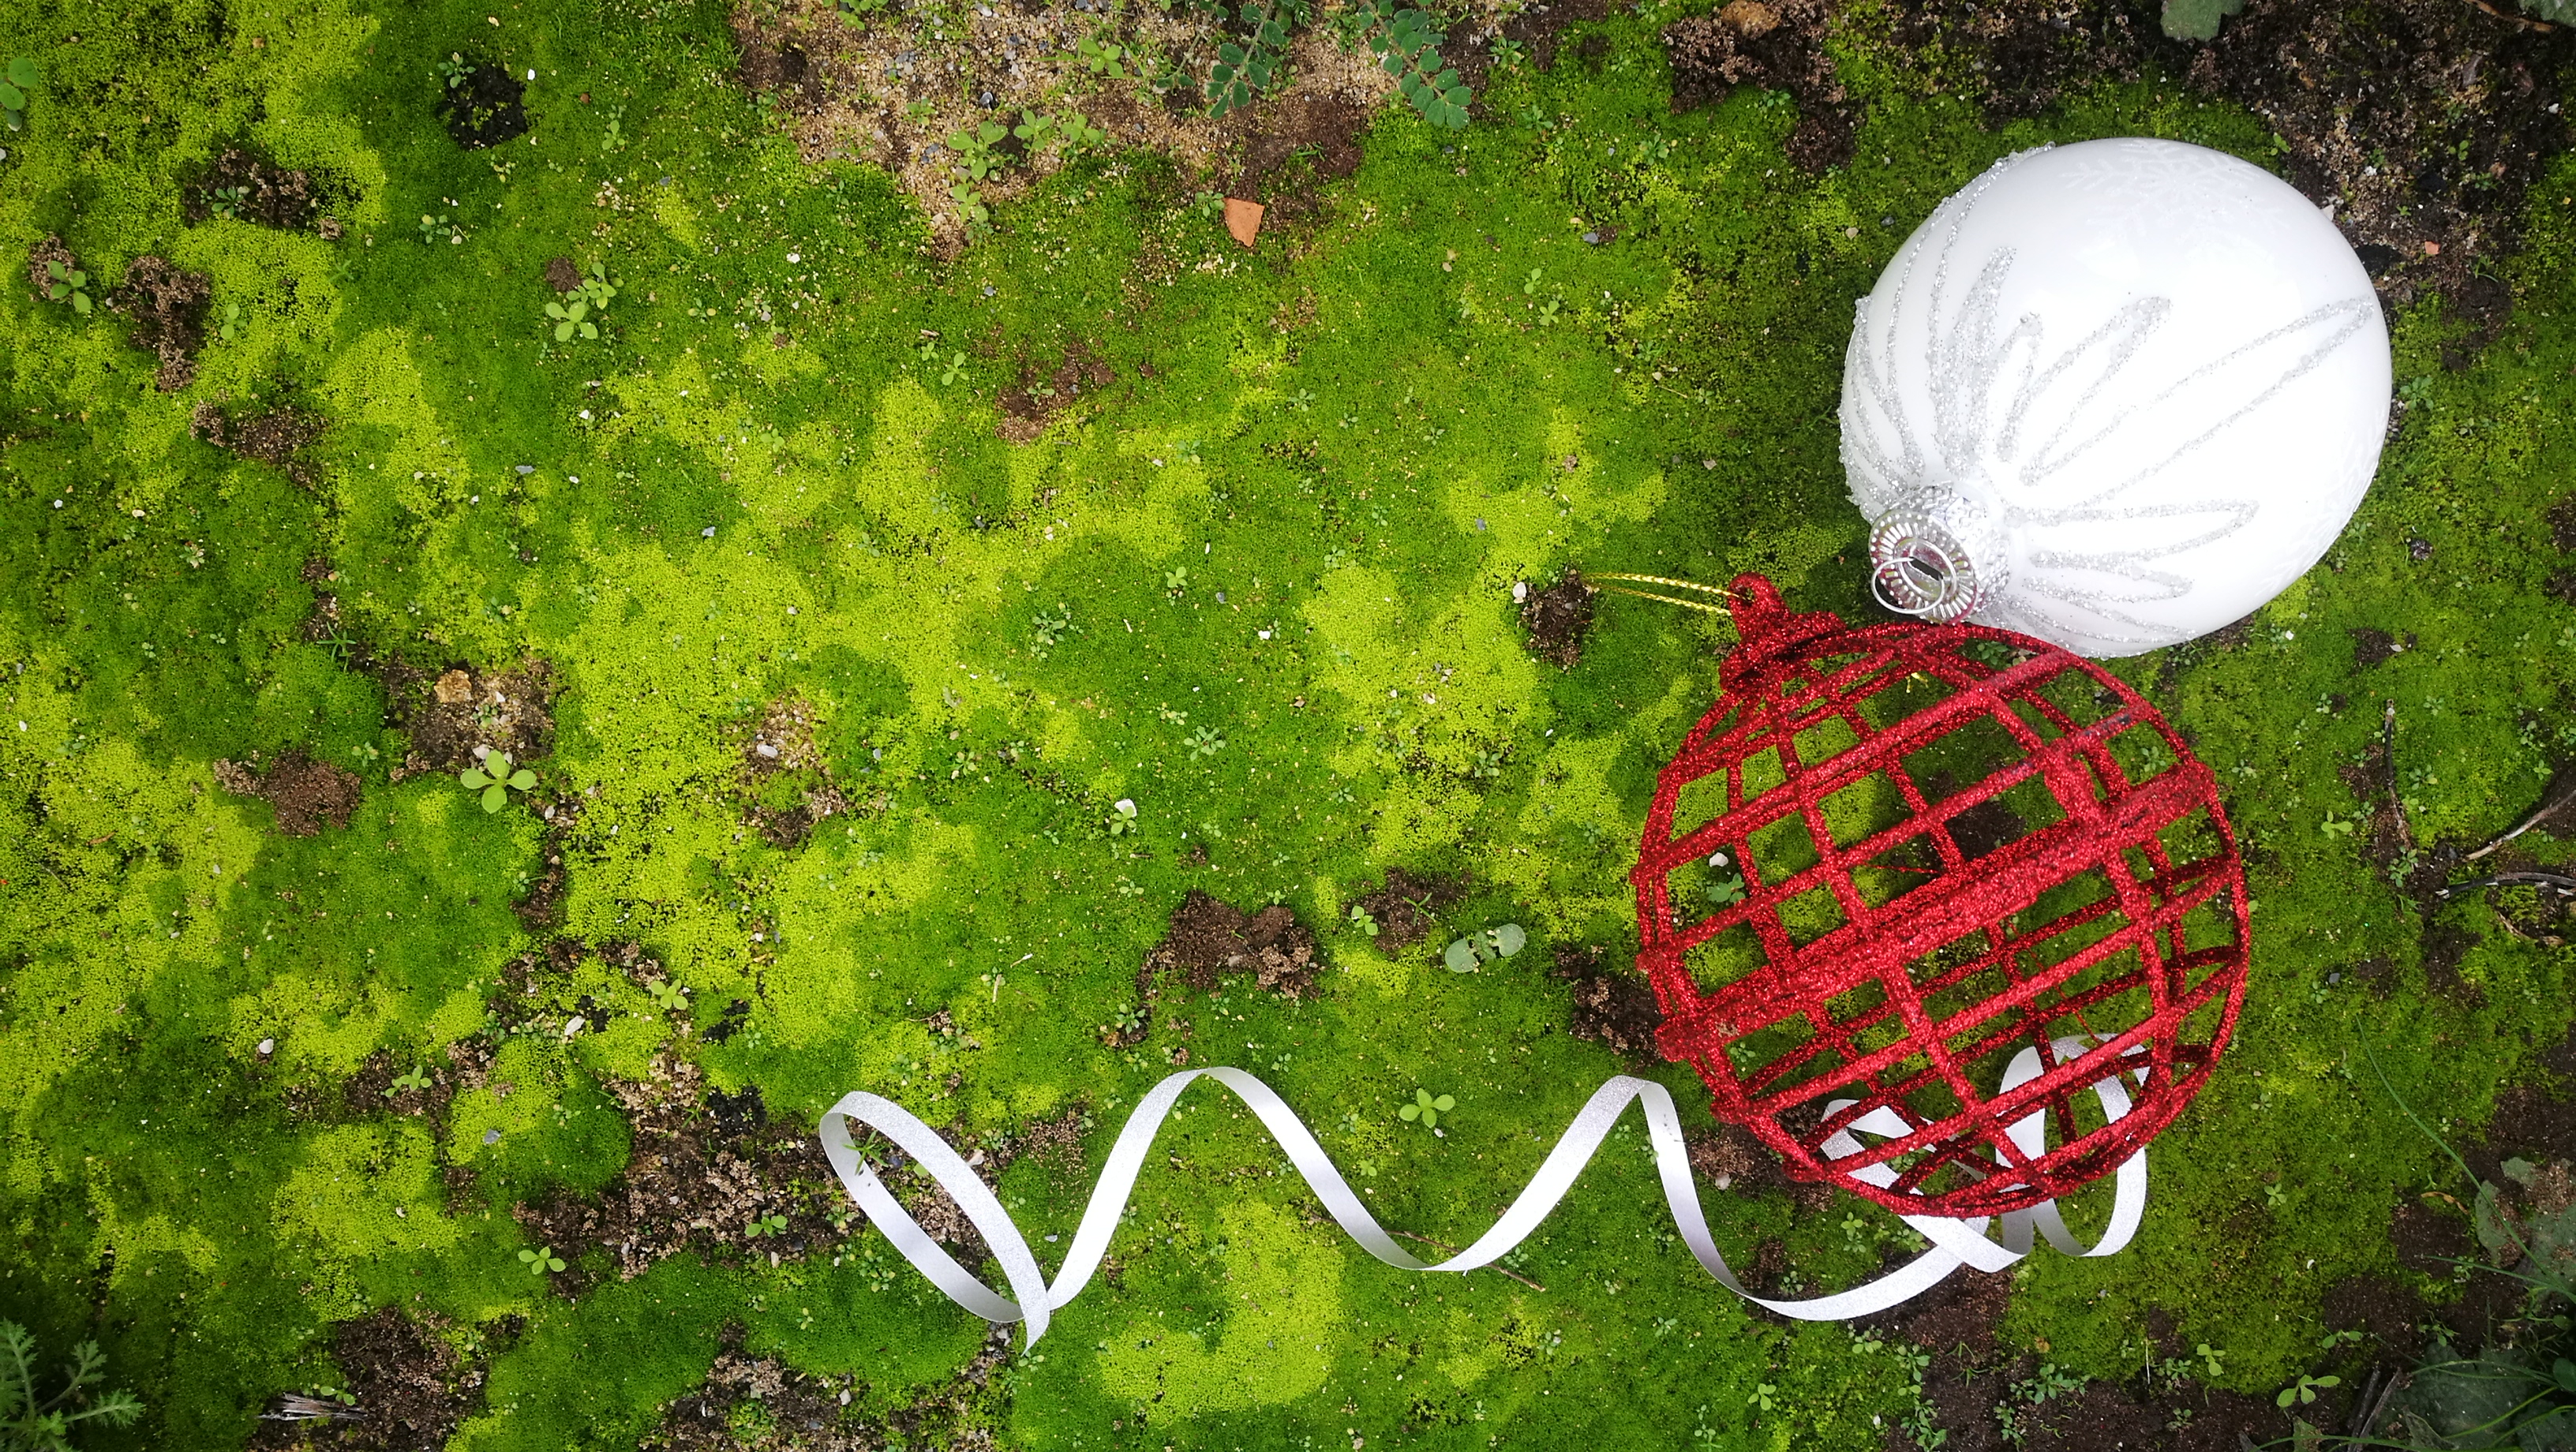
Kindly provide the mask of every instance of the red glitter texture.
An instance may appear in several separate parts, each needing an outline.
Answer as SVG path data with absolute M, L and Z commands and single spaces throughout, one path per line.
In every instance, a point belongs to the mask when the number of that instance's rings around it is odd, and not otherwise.
M 1719 1116 L 1746 1126 L 1787 1158 L 1793 1176 L 1830 1182 L 1903 1213 L 1961 1218 L 2026 1208 L 2114 1170 L 2170 1123 L 2206 1081 L 2232 1030 L 2244 994 L 2249 930 L 2242 869 L 2212 774 L 2146 700 L 2096 665 L 2034 638 L 1988 627 L 1899 622 L 1848 630 L 1835 615 L 1789 613 L 1768 580 L 1747 574 L 1731 584 L 1741 644 L 1721 665 L 1722 695 L 1661 775 L 1634 873 L 1644 970 L 1662 1002 L 1661 1050 L 1703 1075 Z M 1856 1135 L 1863 1153 L 1831 1161 L 1823 1142 L 1882 1105 L 1913 1127 L 1899 1139 Z M 2133 1110 L 2107 1124 L 2091 1087 L 2117 1072 L 2127 1077 Z M 2008 1138 L 2012 1124 L 2045 1110 L 2051 1147 L 2029 1156 Z M 2009 1059 L 2035 1045 L 2043 1072 L 2008 1093 L 1997 1092 Z M 1895 1171 L 1892 1187 L 1867 1184 L 1852 1171 L 1878 1163 Z M 2068 1059 L 2053 1041 L 2081 1034 L 2092 1046 Z

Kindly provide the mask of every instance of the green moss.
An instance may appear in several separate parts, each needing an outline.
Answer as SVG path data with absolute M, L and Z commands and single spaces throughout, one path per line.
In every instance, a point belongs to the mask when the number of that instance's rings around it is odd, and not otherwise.
M 175 6 L 126 17 L 7 12 L 49 75 L 36 126 L 0 169 L 0 242 L 61 234 L 102 279 L 153 252 L 205 271 L 245 321 L 169 396 L 119 322 L 0 295 L 0 591 L 0 1209 L 17 1240 L 0 1311 L 58 1335 L 93 1326 L 154 1412 L 132 1445 L 233 1445 L 267 1398 L 315 1376 L 332 1321 L 393 1302 L 490 1331 L 525 1315 L 458 1447 L 629 1445 L 703 1378 L 729 1322 L 756 1352 L 859 1380 L 872 1418 L 942 1390 L 986 1341 L 876 1236 L 734 1272 L 681 1256 L 566 1302 L 521 1267 L 513 1202 L 598 1189 L 630 1151 L 603 1084 L 675 1046 L 795 1122 L 861 1086 L 978 1135 L 1083 1110 L 1091 1158 L 1173 1054 L 1256 1069 L 1294 1103 L 1390 1225 L 1460 1244 L 1477 1234 L 1616 1060 L 1567 1036 L 1553 948 L 1633 943 L 1628 870 L 1657 768 L 1712 698 L 1723 625 L 1610 596 L 1574 669 L 1529 655 L 1510 591 L 1577 565 L 1718 580 L 1762 569 L 1800 606 L 1868 615 L 1832 422 L 1850 303 L 1940 197 L 2016 146 L 2129 131 L 2183 137 L 2277 162 L 2264 126 L 2150 78 L 1998 130 L 1893 80 L 1865 7 L 1837 43 L 1868 117 L 1852 167 L 1807 179 L 1780 156 L 1791 109 L 1757 92 L 1672 115 L 1653 8 L 1575 27 L 1606 42 L 1597 64 L 1497 73 L 1464 134 L 1380 113 L 1362 167 L 1244 253 L 1182 203 L 1201 183 L 1148 156 L 1082 163 L 1051 178 L 952 262 L 881 176 L 803 162 L 736 86 L 722 6 L 550 2 L 531 9 Z M 2568 952 L 2517 939 L 2469 898 L 2425 916 L 2360 856 L 2344 779 L 2396 704 L 2397 773 L 2421 841 L 2476 842 L 2513 821 L 2564 759 L 2575 616 L 2541 593 L 2571 443 L 2553 405 L 2572 364 L 2570 176 L 2539 195 L 2512 324 L 2459 369 L 2461 327 L 2428 302 L 2397 320 L 2406 413 L 2371 497 L 2332 555 L 2243 634 L 2122 665 L 2221 771 L 2258 902 L 2254 982 L 2228 1067 L 2154 1153 L 2154 1202 L 2137 1246 L 2102 1262 L 2042 1255 L 2019 1275 L 2008 1339 L 2105 1378 L 2138 1365 L 2151 1312 L 2228 1351 L 2226 1383 L 2265 1392 L 2314 1367 L 2323 1288 L 2397 1267 L 2387 1215 L 2446 1168 L 2393 1114 L 2364 1053 L 2461 1134 L 2567 1021 Z M 1167 1132 L 1103 1280 L 959 1405 L 1018 1446 L 1291 1446 L 1339 1439 L 1869 1447 L 1910 1403 L 1901 1370 L 1841 1328 L 1757 1322 L 1671 1241 L 1640 1136 L 1626 1128 L 1514 1268 L 1544 1287 L 1399 1274 L 1314 1223 L 1265 1135 L 1204 1086 Z M 408 772 L 371 658 L 551 667 L 561 685 L 545 785 L 582 803 L 568 833 Z M 1101 1045 L 1173 907 L 1190 888 L 1298 909 L 1332 959 L 1318 997 L 1169 1001 L 1137 1049 Z M 593 958 L 570 972 L 594 1031 L 511 1036 L 483 1007 L 531 936 L 507 902 L 560 853 L 568 936 L 642 942 L 692 993 L 700 1026 L 738 997 L 750 1016 L 723 1044 L 675 1040 L 643 991 Z M 1435 941 L 1389 956 L 1343 916 L 1394 865 L 1473 878 L 1447 929 L 1520 921 L 1532 949 L 1470 976 L 1438 971 Z M 1879 1211 L 1711 1195 L 1730 1257 L 1778 1237 L 1810 1289 L 1856 1283 L 1905 1242 Z M 324 179 L 341 241 L 183 218 L 183 186 L 236 143 Z M 788 696 L 809 702 L 843 813 L 782 849 L 749 823 L 821 777 L 750 778 L 747 726 Z M 431 115 L 434 59 L 469 45 L 537 75 L 523 140 L 461 152 Z M 210 769 L 299 748 L 364 779 L 350 825 L 292 839 Z M 193 408 L 289 397 L 327 419 L 310 487 L 189 437 Z M 490 1077 L 433 1120 L 349 1103 L 346 1081 L 378 1054 L 405 1068 L 502 1035 Z M 1001 394 L 1079 345 L 1117 371 L 1024 446 L 997 438 Z M 541 271 L 558 254 L 618 281 L 603 340 L 555 345 Z M 1071 1230 L 1089 1176 L 1022 1160 L 1002 1191 L 1032 1235 Z M 2476 933 L 2450 986 L 2424 971 L 2428 926 Z M 1394 1117 L 1418 1087 L 1457 1099 L 1438 1139 Z M 2385 665 L 2354 666 L 2348 630 L 2416 637 Z M 455 218 L 465 242 L 417 240 L 421 213 Z M 342 645 L 309 627 L 327 589 Z

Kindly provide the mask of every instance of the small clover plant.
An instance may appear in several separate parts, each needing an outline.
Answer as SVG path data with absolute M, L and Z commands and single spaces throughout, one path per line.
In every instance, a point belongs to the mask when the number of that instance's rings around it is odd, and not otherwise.
M 1137 829 L 1138 808 L 1132 799 L 1122 798 L 1112 804 L 1112 811 L 1106 822 L 1108 834 L 1113 837 L 1125 835 Z
M 773 1213 L 752 1219 L 744 1231 L 747 1238 L 777 1237 L 785 1232 L 788 1222 L 784 1214 Z
M 566 1269 L 566 1262 L 552 1252 L 549 1246 L 532 1249 L 522 1249 L 517 1253 L 519 1261 L 528 1267 L 532 1274 L 543 1275 L 549 1272 L 560 1272 Z
M 2278 1395 L 2275 1405 L 2285 1410 L 2295 1405 L 2304 1406 L 2316 1403 L 2318 1390 L 2335 1388 L 2340 1385 L 2340 1378 L 2333 1375 L 2318 1377 L 2301 1375 L 2295 1384 Z
M 0 75 L 0 125 L 13 134 L 27 130 L 26 111 L 31 103 L 32 93 L 41 82 L 41 71 L 33 59 L 24 55 L 11 58 Z
M 597 325 L 588 319 L 593 312 L 604 313 L 610 301 L 617 295 L 618 289 L 608 281 L 600 264 L 594 263 L 588 274 L 574 290 L 561 299 L 545 304 L 545 315 L 555 322 L 554 337 L 557 342 L 568 341 L 577 335 L 584 340 L 594 340 L 600 336 Z
M 244 329 L 240 307 L 235 303 L 227 303 L 224 308 L 222 321 L 217 329 L 220 340 L 228 342 L 236 341 L 243 335 Z
M 48 260 L 46 264 L 47 282 L 45 291 L 47 299 L 59 303 L 68 303 L 77 315 L 87 316 L 95 305 L 88 291 L 89 278 L 85 271 L 67 266 L 59 260 Z
M 1464 936 L 1451 942 L 1444 952 L 1444 965 L 1454 973 L 1473 972 L 1480 964 L 1515 955 L 1527 945 L 1527 933 L 1517 923 L 1507 923 Z
M 1408 1122 L 1419 1122 L 1426 1128 L 1437 1130 L 1440 1115 L 1452 1111 L 1455 1102 L 1453 1096 L 1444 1093 L 1435 1097 L 1424 1089 L 1417 1087 L 1414 1101 L 1400 1106 L 1398 1116 Z
M 479 793 L 482 806 L 487 813 L 498 813 L 507 803 L 509 791 L 528 792 L 538 783 L 534 772 L 524 767 L 513 769 L 511 758 L 504 752 L 492 751 L 485 756 L 480 766 L 466 768 L 459 776 L 460 785 Z
M 393 1099 L 405 1090 L 424 1090 L 431 1087 L 431 1079 L 424 1069 L 416 1067 L 402 1075 L 395 1077 L 383 1091 L 384 1098 Z
M 1371 913 L 1363 906 L 1355 905 L 1350 908 L 1348 916 L 1356 928 L 1366 936 L 1375 937 L 1380 934 L 1381 928 Z

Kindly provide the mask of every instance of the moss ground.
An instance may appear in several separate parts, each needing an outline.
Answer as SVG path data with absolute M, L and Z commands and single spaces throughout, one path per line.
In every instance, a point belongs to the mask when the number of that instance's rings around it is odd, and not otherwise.
M 510 910 L 551 849 L 529 809 L 488 814 L 448 775 L 391 776 L 405 749 L 368 658 L 502 670 L 542 658 L 561 686 L 541 790 L 579 799 L 562 933 L 643 942 L 670 965 L 703 1027 L 734 997 L 753 1003 L 743 1032 L 683 1050 L 795 1120 L 862 1086 L 979 1133 L 1087 1108 L 1093 1156 L 1181 1039 L 1169 1018 L 1133 1050 L 1099 1040 L 1185 890 L 1294 906 L 1333 961 L 1319 998 L 1293 1004 L 1243 988 L 1188 1006 L 1190 1060 L 1252 1067 L 1292 1101 L 1395 1226 L 1472 1238 L 1616 1059 L 1567 1035 L 1552 946 L 1634 944 L 1625 874 L 1657 767 L 1712 695 L 1722 627 L 1612 599 L 1571 672 L 1526 651 L 1510 590 L 1576 563 L 1703 578 L 1762 569 L 1800 606 L 1866 615 L 1832 418 L 1850 302 L 1936 201 L 2002 153 L 2044 140 L 2152 132 L 2276 160 L 2262 127 L 2150 80 L 2003 129 L 1890 84 L 1863 42 L 1844 61 L 1871 108 L 1852 167 L 1809 179 L 1781 159 L 1789 107 L 1759 93 L 1671 115 L 1655 2 L 1582 28 L 1607 46 L 1496 79 L 1462 134 L 1381 113 L 1360 171 L 1242 254 L 1153 156 L 1095 158 L 1056 175 L 948 262 L 880 174 L 806 164 L 733 76 L 724 10 L 709 3 L 51 5 L 12 0 L 0 26 L 48 75 L 0 171 L 0 241 L 19 251 L 56 232 L 105 284 L 150 252 L 204 272 L 240 321 L 171 395 L 118 321 L 0 289 L 0 1218 L 0 1310 L 59 1344 L 94 1334 L 152 1414 L 106 1446 L 238 1446 L 271 1396 L 332 1384 L 329 1325 L 391 1302 L 500 1339 L 458 1448 L 628 1447 L 703 1378 L 728 1324 L 796 1367 L 861 1378 L 860 1413 L 896 1408 L 955 1377 L 985 1337 L 866 1233 L 839 1253 L 736 1268 L 682 1256 L 567 1299 L 524 1271 L 511 1203 L 607 1182 L 629 1151 L 606 1081 L 639 1076 L 669 1029 L 636 988 L 602 976 L 608 1032 L 507 1038 L 508 1100 L 460 1096 L 444 1115 L 314 1113 L 376 1055 L 406 1067 L 501 1026 L 486 1003 L 505 963 L 540 944 Z M 2394 700 L 2397 771 L 2418 836 L 2477 842 L 2514 821 L 2575 748 L 2576 612 L 2544 595 L 2576 343 L 2567 175 L 2540 196 L 2512 323 L 2460 370 L 2437 303 L 2398 320 L 2404 421 L 2364 509 L 2326 562 L 2234 638 L 2123 664 L 2223 772 L 2258 900 L 2253 988 L 2230 1066 L 2156 1152 L 2154 1203 L 2137 1246 L 2103 1262 L 2041 1257 L 2019 1274 L 2007 1335 L 2080 1375 L 2121 1377 L 2145 1356 L 2151 1312 L 2225 1353 L 2217 1384 L 2266 1394 L 2322 1366 L 2320 1290 L 2359 1273 L 2397 1278 L 2391 1207 L 2447 1181 L 2367 1065 L 2461 1130 L 2568 1025 L 2570 956 L 2503 932 L 2478 900 L 2437 914 L 2476 936 L 2445 993 L 2423 971 L 2427 917 L 2363 858 L 2341 769 L 2368 753 Z M 1211 1093 L 1176 1118 L 1115 1250 L 1123 1266 L 978 1392 L 969 1413 L 1008 1447 L 1873 1446 L 1915 1403 L 1893 1343 L 1763 1321 L 1702 1278 L 1670 1238 L 1634 1128 L 1596 1165 L 1518 1267 L 1545 1287 L 1397 1274 L 1315 1225 L 1259 1132 Z M 1390 958 L 1349 927 L 1346 905 L 1393 867 L 1474 874 L 1455 924 L 1521 921 L 1534 950 L 1470 976 L 1441 971 L 1436 940 Z M 747 828 L 743 733 L 784 698 L 812 702 L 836 783 L 882 808 L 830 818 L 792 849 Z M 325 180 L 343 239 L 183 216 L 185 186 L 228 144 Z M 1778 1235 L 1811 1288 L 1871 1271 L 1894 1221 L 1852 1200 L 1823 1216 L 1711 1193 L 1730 1256 Z M 291 839 L 210 770 L 302 749 L 365 780 L 350 824 Z M 289 397 L 328 420 L 309 487 L 190 436 L 196 404 Z M 529 71 L 526 137 L 469 152 L 436 121 L 437 59 L 462 49 Z M 996 437 L 998 396 L 1077 343 L 1118 371 L 1025 446 Z M 602 339 L 552 341 L 543 265 L 560 254 L 615 281 Z M 1024 1159 L 1001 1182 L 1024 1226 L 1069 1231 L 1089 1178 Z M 1417 1087 L 1457 1098 L 1441 1139 L 1394 1117 Z M 2347 640 L 2360 627 L 2418 642 L 2365 672 Z M 462 1203 L 441 1188 L 451 1164 L 487 1172 Z

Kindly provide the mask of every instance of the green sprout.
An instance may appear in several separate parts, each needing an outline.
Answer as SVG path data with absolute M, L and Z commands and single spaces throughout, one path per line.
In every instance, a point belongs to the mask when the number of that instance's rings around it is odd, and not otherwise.
M 587 277 L 565 299 L 546 303 L 544 310 L 546 316 L 555 322 L 554 337 L 557 342 L 568 341 L 577 334 L 584 340 L 595 340 L 600 330 L 588 319 L 592 312 L 604 312 L 619 290 L 606 279 L 602 266 L 594 262 Z
M 2214 1381 L 2224 1374 L 2223 1359 L 2226 1353 L 2203 1342 L 2196 1345 L 2195 1354 L 2204 1360 L 2209 1380 Z
M 422 1068 L 417 1067 L 393 1079 L 383 1091 L 384 1098 L 393 1099 L 406 1090 L 424 1090 L 431 1087 L 431 1078 Z
M 744 1231 L 747 1238 L 775 1237 L 784 1233 L 789 1222 L 783 1214 L 772 1213 L 750 1220 Z
M 488 813 L 497 813 L 507 804 L 509 790 L 528 792 L 537 784 L 537 777 L 531 770 L 521 767 L 514 770 L 510 756 L 506 752 L 490 751 L 480 766 L 466 768 L 459 776 L 460 783 L 467 789 L 480 792 L 483 809 Z
M 1224 748 L 1225 740 L 1221 733 L 1207 726 L 1202 726 L 1185 739 L 1192 759 L 1215 756 Z
M 648 985 L 648 990 L 659 1007 L 666 1011 L 685 1009 L 688 1003 L 687 989 L 669 980 L 656 980 Z
M 0 123 L 11 133 L 23 132 L 27 126 L 25 113 L 30 103 L 30 94 L 41 82 L 41 73 L 35 61 L 28 56 L 17 56 L 9 60 L 0 77 Z
M 248 186 L 237 185 L 230 187 L 217 187 L 210 192 L 210 211 L 213 216 L 226 220 L 238 220 L 247 206 L 249 191 Z
M 63 1387 L 51 1396 L 39 1399 L 36 1392 L 35 1339 L 24 1327 L 12 1321 L 0 1320 L 0 1353 L 6 1354 L 7 1364 L 0 1366 L 0 1446 L 15 1452 L 70 1452 L 69 1434 L 75 1425 L 94 1419 L 112 1428 L 130 1425 L 141 1416 L 143 1404 L 126 1390 L 90 1392 L 106 1362 L 94 1341 L 76 1345 Z
M 1420 1122 L 1424 1127 L 1437 1130 L 1440 1115 L 1454 1109 L 1454 1097 L 1447 1094 L 1433 1096 L 1427 1090 L 1417 1087 L 1414 1101 L 1401 1106 L 1398 1111 L 1399 1117 L 1408 1122 Z
M 1087 35 L 1078 41 L 1077 50 L 1088 70 L 1092 73 L 1113 81 L 1131 79 L 1122 66 L 1122 61 L 1133 61 L 1131 52 L 1115 44 L 1105 44 Z
M 1380 933 L 1381 929 L 1374 917 L 1364 906 L 1355 905 L 1350 908 L 1348 916 L 1358 930 L 1370 937 L 1377 937 Z
M 447 90 L 461 90 L 471 79 L 478 67 L 462 60 L 461 53 L 451 52 L 449 57 L 438 64 L 437 70 Z
M 1112 804 L 1112 812 L 1107 821 L 1108 834 L 1113 837 L 1127 834 L 1136 830 L 1138 810 L 1133 799 L 1121 798 Z
M 560 1272 L 566 1269 L 566 1262 L 554 1254 L 549 1247 L 540 1247 L 534 1250 L 522 1249 L 518 1252 L 518 1258 L 522 1264 L 527 1265 L 532 1274 L 541 1275 L 551 1272 Z
M 1454 973 L 1473 972 L 1480 964 L 1515 955 L 1527 944 L 1527 933 L 1517 923 L 1507 923 L 1464 936 L 1450 943 L 1444 952 L 1444 965 Z
M 218 329 L 218 334 L 221 340 L 229 342 L 238 340 L 243 332 L 240 309 L 236 303 L 227 303 L 224 308 L 223 319 Z
M 945 365 L 940 381 L 942 387 L 953 386 L 960 375 L 966 360 L 966 355 L 961 351 L 954 351 Z
M 77 315 L 87 316 L 93 309 L 93 301 L 86 289 L 89 280 L 85 271 L 68 267 L 60 260 L 48 260 L 46 264 L 47 276 L 46 297 L 53 302 L 68 302 Z
M 2340 1385 L 2339 1377 L 2332 1375 L 2317 1377 L 2301 1375 L 2295 1384 L 2278 1395 L 2275 1405 L 2285 1410 L 2296 1404 L 2302 1406 L 2315 1404 L 2319 1389 L 2331 1389 Z

